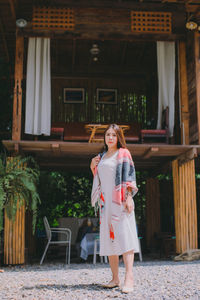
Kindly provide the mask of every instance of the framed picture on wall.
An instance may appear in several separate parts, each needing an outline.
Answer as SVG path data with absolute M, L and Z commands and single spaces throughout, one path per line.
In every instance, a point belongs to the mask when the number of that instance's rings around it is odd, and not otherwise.
M 84 103 L 85 99 L 85 89 L 83 88 L 64 88 L 63 91 L 63 99 L 64 103 Z
M 96 96 L 96 101 L 97 103 L 106 104 L 117 104 L 117 89 L 109 89 L 97 88 L 96 93 L 97 93 Z

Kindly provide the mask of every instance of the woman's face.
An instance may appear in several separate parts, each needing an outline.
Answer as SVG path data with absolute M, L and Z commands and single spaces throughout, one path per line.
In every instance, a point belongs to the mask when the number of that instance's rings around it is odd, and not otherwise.
M 108 147 L 108 148 L 113 149 L 117 148 L 117 141 L 118 143 L 117 135 L 114 129 L 112 128 L 110 128 L 106 131 L 105 136 L 105 142 Z

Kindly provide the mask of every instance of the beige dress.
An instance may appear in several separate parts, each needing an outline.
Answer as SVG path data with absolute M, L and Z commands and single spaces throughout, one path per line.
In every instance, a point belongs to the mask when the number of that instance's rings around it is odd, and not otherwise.
M 103 210 L 102 208 L 100 219 L 101 219 L 100 230 L 100 256 L 120 255 L 131 250 L 135 252 L 139 252 L 139 248 L 137 232 L 136 228 L 135 215 L 134 211 L 130 214 L 125 211 L 122 204 L 121 211 L 120 221 L 118 224 L 117 229 L 115 232 L 115 238 L 113 242 L 110 238 L 111 210 L 112 198 L 112 192 L 114 188 L 115 184 L 115 178 L 117 163 L 117 159 L 118 151 L 110 157 L 106 158 L 104 154 L 98 166 L 98 172 L 101 184 L 101 189 L 105 202 Z

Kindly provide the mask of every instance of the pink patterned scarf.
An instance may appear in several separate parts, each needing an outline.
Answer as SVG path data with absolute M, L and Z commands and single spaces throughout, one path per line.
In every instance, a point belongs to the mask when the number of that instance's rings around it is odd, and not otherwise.
M 119 223 L 122 212 L 122 206 L 126 199 L 126 194 L 128 186 L 132 189 L 132 197 L 137 193 L 138 189 L 136 185 L 136 180 L 134 164 L 130 153 L 128 149 L 124 148 L 120 148 L 118 152 L 116 172 L 115 179 L 115 185 L 114 189 L 112 193 L 112 212 L 110 228 L 110 239 L 114 241 L 115 235 L 114 233 Z M 101 185 L 98 173 L 98 168 L 95 168 L 92 190 L 91 199 L 92 206 L 96 209 L 100 208 L 100 214 L 105 201 L 102 194 L 101 189 Z M 102 157 L 104 153 L 99 155 Z

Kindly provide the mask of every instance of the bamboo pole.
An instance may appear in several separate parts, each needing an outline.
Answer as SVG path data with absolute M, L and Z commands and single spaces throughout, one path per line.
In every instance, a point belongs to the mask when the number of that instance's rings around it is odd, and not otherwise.
M 13 262 L 11 263 L 16 264 L 17 256 L 16 258 L 17 254 L 17 242 L 18 244 L 17 237 L 17 223 L 18 213 L 15 218 L 15 226 L 12 225 L 14 225 L 11 221 L 10 219 L 10 225 L 12 226 L 13 230 L 12 246 L 13 252 L 12 250 L 13 256 Z
M 5 219 L 7 219 L 7 215 L 5 213 L 5 218 L 4 233 L 4 263 L 8 264 L 7 263 L 8 249 L 8 241 L 9 237 L 8 232 L 9 232 L 8 228 L 9 224 L 7 220 Z
M 194 159 L 193 159 L 179 166 L 177 160 L 173 161 L 172 165 L 174 191 L 175 229 L 176 233 L 176 252 L 181 253 L 187 250 L 193 249 L 197 248 L 197 218 L 196 195 L 195 168 Z
M 4 216 L 5 214 L 4 233 L 4 263 L 7 264 L 23 264 L 25 261 L 25 257 L 24 253 L 25 249 L 25 204 L 22 204 L 19 208 L 19 203 L 18 201 L 16 215 L 14 221 L 9 219 L 5 209 Z M 8 158 L 8 160 L 12 160 L 14 158 Z
M 18 207 L 18 211 L 16 220 L 17 222 L 16 226 L 17 232 L 18 237 L 16 247 L 16 262 L 14 263 L 18 264 L 20 260 L 20 254 L 21 248 L 20 250 L 21 238 L 21 221 L 20 223 L 21 219 L 21 208 Z
M 172 167 L 173 181 L 174 199 L 174 208 L 175 226 L 175 230 L 177 234 L 176 235 L 176 250 L 179 251 L 179 229 L 178 214 L 177 215 L 178 207 L 178 202 L 179 198 L 178 191 L 178 161 L 176 160 L 175 159 L 172 163 Z
M 192 209 L 193 213 L 191 221 L 191 230 L 189 230 L 193 233 L 193 237 L 192 244 L 194 249 L 198 248 L 198 240 L 197 223 L 197 209 L 196 192 L 196 188 L 195 171 L 195 164 L 194 160 L 192 161 L 191 162 L 191 168 L 192 172 L 191 176 L 192 180 Z
M 21 245 L 21 256 L 20 260 L 23 261 L 25 261 L 25 205 L 23 205 L 21 209 L 22 209 L 22 221 L 21 226 L 22 224 L 21 233 L 22 240 Z

